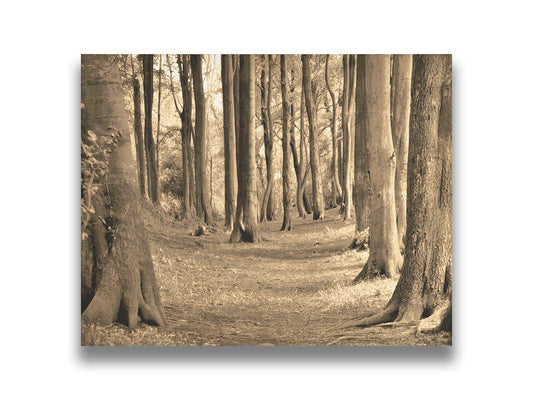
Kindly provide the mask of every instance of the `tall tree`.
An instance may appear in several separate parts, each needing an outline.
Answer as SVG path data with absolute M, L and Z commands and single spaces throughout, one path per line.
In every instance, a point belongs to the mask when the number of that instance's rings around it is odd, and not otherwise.
M 165 316 L 161 303 L 145 228 L 142 223 L 140 197 L 137 190 L 138 182 L 131 151 L 131 140 L 128 128 L 128 119 L 123 100 L 120 75 L 114 55 L 82 55 L 81 70 L 82 124 L 82 143 L 87 144 L 89 136 L 94 135 L 100 143 L 116 143 L 111 152 L 105 177 L 95 181 L 99 188 L 93 199 L 95 211 L 87 226 L 88 234 L 82 238 L 82 320 L 106 325 L 118 320 L 120 315 L 124 315 L 125 321 L 130 327 L 136 327 L 140 315 L 144 321 L 151 321 L 161 325 L 165 325 Z
M 153 55 L 142 55 L 143 73 L 144 102 L 145 108 L 145 115 L 144 138 L 147 167 L 148 189 L 149 198 L 151 199 L 153 203 L 159 205 L 160 201 L 159 178 L 158 174 L 154 140 L 153 135 L 152 117 L 153 107 Z
M 356 231 L 364 231 L 369 225 L 369 211 L 370 191 L 369 168 L 368 129 L 365 95 L 365 55 L 357 55 L 356 93 L 355 142 L 355 161 L 354 165 L 355 173 L 355 189 L 354 193 L 355 197 L 356 221 Z
M 313 210 L 313 220 L 323 219 L 324 215 L 324 200 L 323 195 L 322 176 L 318 144 L 317 117 L 317 109 L 314 94 L 311 87 L 310 64 L 310 55 L 302 55 L 302 73 L 303 71 L 302 83 L 305 96 L 305 101 L 309 124 L 310 161 L 311 168 L 312 182 Z
M 146 193 L 146 188 L 145 184 L 146 180 L 146 171 L 145 154 L 143 140 L 143 132 L 142 123 L 141 106 L 140 83 L 136 76 L 133 57 L 131 55 L 131 64 L 133 85 L 134 121 L 134 130 L 136 149 L 136 155 L 138 176 L 139 188 L 142 197 L 144 197 Z
M 415 55 L 412 62 L 413 73 L 411 95 L 410 130 L 408 161 L 407 227 L 405 261 L 400 278 L 393 294 L 384 310 L 374 315 L 360 320 L 350 325 L 361 326 L 376 324 L 390 321 L 418 323 L 418 331 L 445 329 L 451 330 L 452 253 L 452 82 L 451 55 Z
M 191 66 L 193 81 L 195 104 L 195 139 L 194 143 L 195 157 L 196 183 L 197 201 L 196 208 L 197 215 L 207 224 L 212 226 L 213 220 L 208 189 L 207 161 L 206 126 L 206 118 L 205 97 L 203 85 L 202 62 L 202 55 L 191 55 Z
M 283 209 L 284 207 L 283 223 L 281 229 L 290 231 L 292 228 L 292 221 L 290 212 L 291 204 L 290 171 L 290 137 L 289 139 L 290 109 L 289 98 L 287 89 L 288 83 L 286 69 L 286 56 L 281 54 L 280 61 L 281 87 L 282 97 L 282 128 L 283 132 L 282 137 L 283 165 L 282 171 L 283 181 Z
M 263 56 L 264 61 L 260 79 L 261 91 L 261 111 L 264 136 L 264 145 L 267 174 L 267 181 L 261 207 L 260 222 L 273 221 L 273 185 L 274 181 L 273 158 L 273 132 L 271 111 L 272 85 L 272 55 Z M 266 76 L 268 73 L 268 82 L 266 82 Z
M 237 172 L 236 149 L 235 124 L 234 93 L 233 81 L 234 77 L 233 63 L 231 55 L 222 55 L 221 60 L 221 74 L 223 98 L 224 141 L 225 188 L 225 225 L 228 230 L 232 231 L 236 212 L 237 190 Z
M 393 61 L 392 90 L 393 94 L 392 109 L 392 133 L 395 152 L 397 160 L 396 164 L 395 183 L 395 197 L 397 217 L 398 238 L 400 243 L 400 247 L 403 252 L 405 239 L 406 225 L 407 183 L 408 148 L 409 144 L 409 120 L 411 95 L 412 55 L 394 55 Z
M 230 237 L 232 243 L 243 241 L 248 242 L 258 242 L 260 239 L 258 231 L 257 216 L 256 175 L 255 146 L 255 74 L 255 61 L 253 55 L 239 55 L 239 62 L 239 125 L 238 178 L 237 214 L 233 231 Z
M 181 113 L 177 107 L 181 121 L 182 151 L 182 159 L 184 182 L 184 196 L 189 200 L 184 202 L 190 207 L 185 209 L 187 215 L 196 203 L 196 190 L 195 179 L 194 156 L 193 142 L 194 132 L 192 121 L 192 90 L 190 80 L 190 56 L 186 55 L 177 56 L 177 62 L 179 70 L 181 88 L 183 105 Z
M 343 217 L 345 221 L 351 219 L 352 203 L 352 197 L 354 180 L 352 176 L 354 145 L 354 128 L 353 124 L 356 83 L 356 56 L 352 55 L 343 55 L 343 73 L 344 77 L 342 111 L 343 143 L 343 186 L 342 190 L 343 198 Z
M 339 179 L 337 161 L 338 161 L 337 152 L 337 131 L 336 126 L 337 107 L 335 95 L 331 87 L 328 76 L 329 63 L 330 55 L 327 55 L 326 59 L 325 76 L 325 80 L 327 88 L 331 98 L 332 104 L 331 132 L 332 144 L 332 161 L 331 165 L 332 175 L 332 203 L 333 207 L 337 207 L 337 198 L 342 194 L 342 190 Z
M 157 116 L 157 120 L 156 143 L 156 166 L 159 176 L 159 162 L 160 154 L 159 156 L 160 146 L 160 131 L 161 109 L 161 84 L 162 62 L 162 54 L 160 54 L 159 57 L 158 80 L 158 97 Z
M 368 121 L 369 139 L 369 160 L 371 189 L 370 204 L 370 252 L 368 260 L 363 269 L 355 279 L 355 283 L 382 274 L 388 277 L 397 277 L 402 265 L 402 257 L 399 246 L 396 221 L 396 212 L 394 192 L 395 167 L 396 159 L 392 139 L 390 111 L 390 55 L 366 55 L 365 60 L 365 98 Z
M 311 211 L 306 205 L 305 198 L 305 186 L 307 181 L 309 169 L 308 169 L 304 158 L 305 150 L 305 126 L 304 122 L 305 108 L 305 104 L 304 91 L 301 89 L 299 125 L 300 136 L 299 141 L 299 157 L 294 133 L 294 122 L 293 124 L 293 128 L 291 132 L 290 144 L 293 158 L 293 163 L 297 181 L 296 201 L 299 217 L 305 218 L 307 214 Z M 294 76 L 294 71 L 291 75 Z

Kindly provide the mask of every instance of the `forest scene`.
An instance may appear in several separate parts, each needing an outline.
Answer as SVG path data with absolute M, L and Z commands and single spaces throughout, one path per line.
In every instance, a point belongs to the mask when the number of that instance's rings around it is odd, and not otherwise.
M 452 56 L 436 54 L 266 54 L 262 55 L 162 54 L 81 55 L 81 345 L 88 346 L 446 346 L 452 345 Z

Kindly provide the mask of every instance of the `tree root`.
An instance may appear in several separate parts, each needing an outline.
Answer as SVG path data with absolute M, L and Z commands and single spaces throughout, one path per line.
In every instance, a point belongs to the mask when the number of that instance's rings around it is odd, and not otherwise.
M 451 317 L 452 309 L 451 300 L 448 298 L 438 306 L 430 316 L 421 320 L 418 324 L 416 331 L 416 335 L 427 332 L 434 332 L 442 330 L 451 331 L 452 318 Z

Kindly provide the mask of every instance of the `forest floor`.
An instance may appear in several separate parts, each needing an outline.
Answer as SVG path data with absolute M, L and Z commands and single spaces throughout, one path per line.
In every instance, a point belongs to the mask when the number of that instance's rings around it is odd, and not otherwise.
M 352 281 L 365 263 L 369 253 L 346 249 L 354 236 L 354 225 L 341 220 L 337 209 L 327 210 L 325 220 L 313 221 L 310 215 L 305 219 L 293 216 L 293 231 L 280 231 L 281 221 L 261 223 L 259 227 L 263 240 L 255 244 L 229 244 L 229 233 L 221 226 L 216 227 L 206 235 L 197 237 L 191 235 L 195 227 L 193 222 L 171 221 L 166 217 L 148 211 L 145 222 L 149 235 L 154 265 L 169 326 L 163 329 L 143 324 L 134 330 L 119 324 L 105 327 L 94 325 L 82 327 L 82 344 L 89 345 L 311 345 L 326 345 L 338 339 L 337 345 L 451 345 L 451 336 L 446 333 L 415 335 L 412 328 L 404 327 L 385 327 L 355 328 L 327 332 L 328 329 L 349 319 L 377 312 L 388 302 L 397 281 L 384 278 L 352 285 Z

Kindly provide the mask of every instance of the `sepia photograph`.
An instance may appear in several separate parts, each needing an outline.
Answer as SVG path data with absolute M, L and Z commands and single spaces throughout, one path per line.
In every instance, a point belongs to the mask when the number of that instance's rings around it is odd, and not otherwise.
M 452 55 L 446 54 L 82 54 L 81 63 L 81 346 L 452 346 Z

